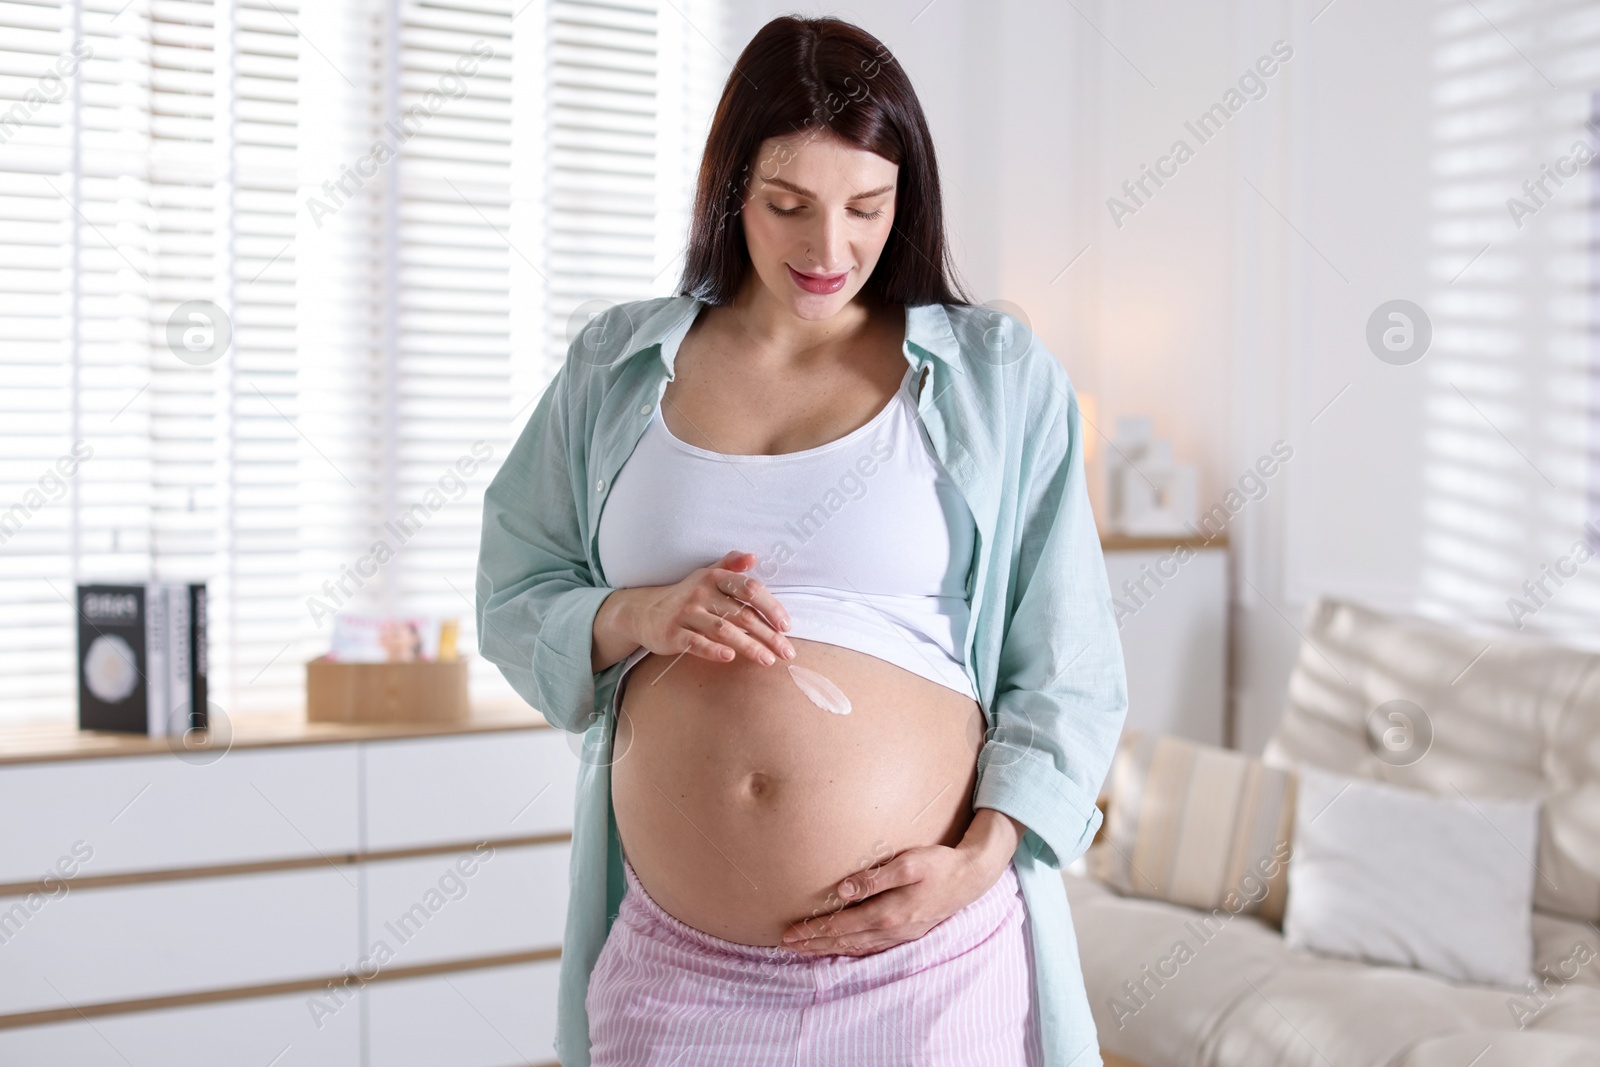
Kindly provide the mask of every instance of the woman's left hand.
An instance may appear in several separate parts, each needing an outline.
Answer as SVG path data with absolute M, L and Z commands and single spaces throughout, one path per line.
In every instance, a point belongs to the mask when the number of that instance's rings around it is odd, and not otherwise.
M 784 944 L 808 955 L 869 955 L 921 937 L 940 922 L 979 898 L 996 882 L 1012 855 L 964 844 L 956 847 L 937 845 L 907 848 L 885 863 L 849 876 L 835 890 L 843 909 L 796 922 L 784 934 Z

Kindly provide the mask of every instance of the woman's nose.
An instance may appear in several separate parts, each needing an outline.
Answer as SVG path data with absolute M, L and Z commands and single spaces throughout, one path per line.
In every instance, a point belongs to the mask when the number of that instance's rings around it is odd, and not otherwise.
M 836 272 L 844 268 L 842 261 L 845 245 L 844 220 L 829 213 L 814 228 L 808 236 L 810 252 L 810 261 L 818 273 Z

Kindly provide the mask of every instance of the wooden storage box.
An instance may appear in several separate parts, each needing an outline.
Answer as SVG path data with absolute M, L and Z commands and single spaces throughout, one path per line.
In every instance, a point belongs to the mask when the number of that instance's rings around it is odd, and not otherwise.
M 354 723 L 461 723 L 470 719 L 467 658 L 448 661 L 383 662 L 371 663 L 333 661 L 321 656 L 306 663 L 306 713 L 308 721 Z

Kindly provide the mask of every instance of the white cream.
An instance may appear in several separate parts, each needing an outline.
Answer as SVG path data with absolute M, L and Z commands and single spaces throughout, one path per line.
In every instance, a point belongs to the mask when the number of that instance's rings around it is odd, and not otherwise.
M 816 705 L 824 710 L 840 715 L 849 714 L 852 709 L 850 701 L 840 689 L 826 677 L 815 671 L 791 664 L 788 669 L 798 688 Z

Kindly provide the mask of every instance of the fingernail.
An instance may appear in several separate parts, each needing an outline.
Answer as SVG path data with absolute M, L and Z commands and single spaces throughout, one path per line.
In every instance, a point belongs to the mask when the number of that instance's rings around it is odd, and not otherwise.
M 797 656 L 795 649 L 790 645 L 786 643 L 784 646 L 784 652 L 785 658 L 793 659 Z
M 775 658 L 770 653 L 762 652 L 761 659 L 762 663 L 766 665 L 771 665 L 775 662 Z
M 850 880 L 847 880 L 841 884 L 841 891 L 845 896 L 853 895 L 856 890 L 854 882 Z

